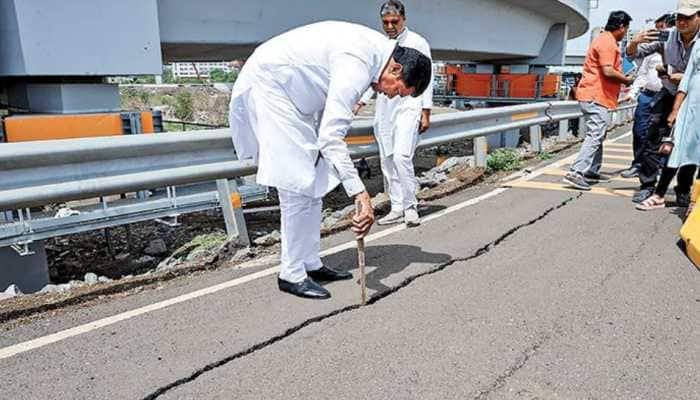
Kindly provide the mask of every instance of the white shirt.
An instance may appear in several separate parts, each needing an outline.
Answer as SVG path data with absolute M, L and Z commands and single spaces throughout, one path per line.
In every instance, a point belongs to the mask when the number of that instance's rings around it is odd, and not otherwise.
M 395 97 L 391 99 L 381 93 L 377 95 L 374 125 L 374 131 L 379 147 L 381 157 L 387 157 L 395 153 L 406 155 L 412 155 L 418 140 L 417 136 L 423 109 L 431 109 L 433 105 L 433 78 L 431 74 L 431 80 L 423 95 L 416 97 Z M 414 49 L 431 58 L 431 51 L 428 42 L 420 35 L 411 31 L 407 27 L 397 36 L 396 40 L 400 46 Z M 375 92 L 370 88 L 363 96 L 360 102 L 366 104 Z
M 400 46 L 414 49 L 419 51 L 432 60 L 431 55 L 431 50 L 428 42 L 420 35 L 412 31 L 406 26 L 403 31 L 397 36 L 396 40 Z M 431 109 L 433 106 L 433 84 L 434 76 L 431 76 L 431 80 L 429 85 L 426 89 L 424 93 L 415 100 L 411 97 L 407 97 L 396 100 L 406 104 L 418 105 L 423 109 Z M 365 92 L 360 101 L 366 105 L 375 93 L 371 88 Z
M 642 90 L 647 90 L 657 92 L 661 90 L 663 86 L 662 81 L 659 77 L 656 69 L 657 65 L 661 65 L 663 63 L 661 54 L 655 53 L 644 58 L 641 63 L 638 69 L 636 78 L 630 90 L 630 95 L 633 99 L 637 98 Z
M 248 61 L 233 89 L 230 116 L 234 144 L 240 159 L 258 157 L 258 182 L 291 191 L 316 197 L 325 194 L 336 185 L 340 179 L 349 197 L 366 190 L 351 159 L 344 139 L 354 117 L 352 109 L 371 83 L 378 81 L 397 44 L 378 32 L 363 26 L 339 21 L 328 21 L 296 28 L 271 39 L 259 47 Z M 259 102 L 277 102 L 286 110 L 269 117 L 279 120 L 278 126 L 292 127 L 272 132 L 268 129 L 252 129 L 257 122 L 244 119 L 240 114 L 247 114 L 250 107 L 247 97 L 251 91 L 258 93 Z M 318 130 L 308 128 L 317 117 Z M 318 166 L 319 153 L 323 156 Z

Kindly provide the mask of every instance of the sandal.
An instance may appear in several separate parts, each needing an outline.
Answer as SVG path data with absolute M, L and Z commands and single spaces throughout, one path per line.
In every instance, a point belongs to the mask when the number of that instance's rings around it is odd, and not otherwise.
M 665 208 L 666 204 L 664 199 L 660 199 L 655 196 L 651 196 L 636 206 L 636 209 L 642 211 L 650 211 Z

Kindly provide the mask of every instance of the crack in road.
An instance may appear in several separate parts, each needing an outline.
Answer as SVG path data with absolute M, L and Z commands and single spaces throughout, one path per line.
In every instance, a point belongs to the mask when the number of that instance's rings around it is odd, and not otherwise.
M 494 392 L 504 387 L 508 379 L 525 366 L 532 356 L 534 356 L 538 351 L 550 338 L 549 336 L 542 336 L 534 344 L 526 348 L 518 359 L 516 359 L 515 363 L 495 379 L 493 383 L 487 388 L 478 392 L 472 400 L 486 400 Z
M 190 375 L 163 386 L 146 396 L 142 400 L 153 400 L 183 385 L 193 382 L 204 374 L 286 339 L 307 326 L 318 323 L 341 314 L 363 308 L 361 304 L 354 304 L 304 321 L 280 334 L 246 349 L 200 368 Z M 467 262 L 482 256 L 488 253 L 522 229 L 536 224 L 554 212 L 581 198 L 583 193 L 578 194 L 563 201 L 559 204 L 548 209 L 537 217 L 525 223 L 516 226 L 477 250 L 470 256 L 458 258 L 454 258 L 431 269 L 422 273 L 414 275 L 405 279 L 399 284 L 388 290 L 371 296 L 365 307 L 370 306 L 396 293 L 418 279 L 441 272 L 456 263 Z M 503 385 L 508 377 L 524 366 L 529 358 L 528 351 L 535 352 L 541 344 L 537 344 L 530 350 L 526 349 L 524 358 L 513 366 L 491 386 L 494 390 L 500 387 L 495 385 Z M 484 397 L 477 397 L 478 400 Z M 486 395 L 491 392 L 487 391 Z

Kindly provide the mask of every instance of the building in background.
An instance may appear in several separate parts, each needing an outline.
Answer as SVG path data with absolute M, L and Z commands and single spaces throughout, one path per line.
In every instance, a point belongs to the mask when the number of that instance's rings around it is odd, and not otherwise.
M 217 62 L 177 62 L 172 64 L 172 72 L 174 78 L 209 78 L 212 71 L 219 70 L 225 73 L 229 73 L 240 69 L 240 67 L 236 68 L 235 62 L 221 61 Z

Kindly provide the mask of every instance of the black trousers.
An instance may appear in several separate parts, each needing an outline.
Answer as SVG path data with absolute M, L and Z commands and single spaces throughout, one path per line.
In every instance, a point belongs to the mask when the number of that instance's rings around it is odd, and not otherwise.
M 654 193 L 661 197 L 664 197 L 672 180 L 676 174 L 678 175 L 677 182 L 678 184 L 675 189 L 677 193 L 684 194 L 690 193 L 692 186 L 696 170 L 697 169 L 695 165 L 688 165 L 678 168 L 673 168 L 665 167 L 662 172 Z M 699 175 L 698 179 L 700 179 Z
M 666 165 L 667 157 L 658 153 L 662 139 L 670 134 L 670 128 L 666 120 L 672 111 L 675 99 L 674 95 L 664 88 L 655 96 L 652 102 L 647 133 L 647 140 L 643 147 L 640 162 L 641 162 L 639 179 L 642 189 L 652 189 L 656 186 L 658 173 L 660 169 Z

